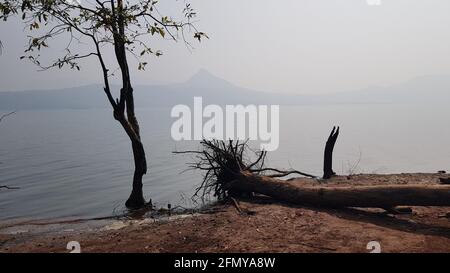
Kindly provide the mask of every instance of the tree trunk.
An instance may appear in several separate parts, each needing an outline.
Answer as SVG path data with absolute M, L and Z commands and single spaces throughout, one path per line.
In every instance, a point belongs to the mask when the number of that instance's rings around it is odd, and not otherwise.
M 132 147 L 135 166 L 135 169 L 133 179 L 132 190 L 131 194 L 129 198 L 126 202 L 126 207 L 134 209 L 143 207 L 146 203 L 143 195 L 143 189 L 142 179 L 143 175 L 147 173 L 147 168 L 146 157 L 143 145 L 141 141 L 140 130 L 139 124 L 136 117 L 134 107 L 134 101 L 133 90 L 130 83 L 128 83 L 128 90 L 125 92 L 126 100 L 125 99 L 126 104 L 127 120 L 134 133 L 129 137 L 132 143 Z
M 132 142 L 132 147 L 134 159 L 135 167 L 132 186 L 132 191 L 128 199 L 125 204 L 127 208 L 135 209 L 143 207 L 146 203 L 143 194 L 143 187 L 142 178 L 144 174 L 146 174 L 147 167 L 146 164 L 145 152 L 142 144 L 140 141 Z
M 123 0 L 117 0 L 117 26 L 114 26 L 114 36 L 113 34 L 115 54 L 121 71 L 122 81 L 122 87 L 120 91 L 120 98 L 117 102 L 117 106 L 114 114 L 115 118 L 119 121 L 129 137 L 131 141 L 135 167 L 132 186 L 132 191 L 128 199 L 125 204 L 127 208 L 136 209 L 143 207 L 146 203 L 143 194 L 142 176 L 147 173 L 147 166 L 145 153 L 143 145 L 141 141 L 139 124 L 135 115 L 133 89 L 131 83 L 129 70 L 126 53 L 125 29 L 126 25 L 123 11 L 124 7 Z
M 333 171 L 332 166 L 332 161 L 334 145 L 335 145 L 337 138 L 339 134 L 339 127 L 333 127 L 332 131 L 326 143 L 324 153 L 324 161 L 323 170 L 324 174 L 323 175 L 323 179 L 328 179 L 337 174 Z
M 132 191 L 128 199 L 125 204 L 128 208 L 135 209 L 140 208 L 147 205 L 143 196 L 142 183 L 142 177 L 147 171 L 147 165 L 145 153 L 143 145 L 141 141 L 139 124 L 135 115 L 133 91 L 130 76 L 126 53 L 127 49 L 126 46 L 127 42 L 125 30 L 126 26 L 126 20 L 124 10 L 124 0 L 117 0 L 117 6 L 114 5 L 114 1 L 111 1 L 112 22 L 110 26 L 112 34 L 115 56 L 121 72 L 122 83 L 122 87 L 120 91 L 120 97 L 115 100 L 111 92 L 109 82 L 109 71 L 106 66 L 100 50 L 100 43 L 94 35 L 88 35 L 93 39 L 97 53 L 96 53 L 102 68 L 104 84 L 104 91 L 113 109 L 113 117 L 120 123 L 127 134 L 132 144 L 132 148 L 135 166 L 132 187 Z
M 143 195 L 143 187 L 142 178 L 147 172 L 147 165 L 145 151 L 139 135 L 138 133 L 139 131 L 137 120 L 134 116 L 134 126 L 128 121 L 123 112 L 114 112 L 115 119 L 119 121 L 130 139 L 132 144 L 133 157 L 135 166 L 134 174 L 133 176 L 132 191 L 128 199 L 125 204 L 127 208 L 133 209 L 137 209 L 145 206 L 146 202 Z
M 316 186 L 303 186 L 289 182 L 264 176 L 259 176 L 246 172 L 242 172 L 234 182 L 230 183 L 229 188 L 234 191 L 245 192 L 253 192 L 262 194 L 278 200 L 296 204 L 320 207 L 330 207 L 334 208 L 347 207 L 367 207 L 388 209 L 397 206 L 450 206 L 450 185 L 387 185 L 365 186 L 346 186 L 338 187 Z

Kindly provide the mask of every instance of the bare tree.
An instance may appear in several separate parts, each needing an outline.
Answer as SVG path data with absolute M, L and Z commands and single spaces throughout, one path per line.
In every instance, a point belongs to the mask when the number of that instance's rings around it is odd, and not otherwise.
M 25 53 L 20 59 L 28 59 L 43 69 L 68 67 L 80 71 L 79 61 L 88 58 L 96 58 L 100 66 L 104 85 L 104 92 L 112 108 L 114 119 L 118 121 L 130 140 L 135 164 L 131 195 L 125 203 L 128 208 L 142 208 L 146 203 L 143 196 L 142 178 L 147 172 L 147 161 L 141 137 L 139 124 L 135 113 L 133 89 L 130 74 L 128 57 L 133 56 L 138 62 L 138 70 L 144 70 L 148 62 L 144 59 L 150 55 L 159 56 L 163 53 L 150 47 L 149 38 L 157 36 L 175 41 L 182 40 L 190 47 L 187 37 L 189 33 L 196 39 L 200 41 L 206 34 L 197 30 L 193 23 L 196 13 L 190 5 L 186 3 L 182 12 L 182 19 L 176 20 L 169 16 L 161 15 L 157 7 L 158 1 L 150 0 L 97 0 L 93 1 L 81 0 L 0 0 L 0 19 L 7 20 L 10 16 L 17 15 L 36 35 L 30 37 Z M 68 45 L 63 56 L 47 64 L 41 62 L 39 52 L 50 44 L 56 37 L 67 39 Z M 109 49 L 115 56 L 115 63 L 120 71 L 121 87 L 119 96 L 115 98 L 112 93 L 109 79 L 112 73 L 104 56 Z M 86 46 L 75 47 L 81 44 L 90 46 L 91 50 L 82 50 Z

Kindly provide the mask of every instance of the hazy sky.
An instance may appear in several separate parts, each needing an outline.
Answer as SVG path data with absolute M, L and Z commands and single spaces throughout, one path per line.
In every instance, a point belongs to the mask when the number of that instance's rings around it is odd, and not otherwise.
M 164 50 L 164 55 L 158 58 L 152 58 L 145 72 L 134 70 L 132 80 L 137 84 L 171 83 L 184 81 L 201 68 L 241 86 L 263 91 L 301 93 L 323 93 L 353 90 L 375 85 L 387 85 L 408 80 L 417 76 L 433 74 L 450 74 L 450 0 L 381 0 L 381 6 L 368 5 L 368 0 L 210 0 L 191 0 L 192 5 L 198 12 L 199 28 L 208 33 L 211 39 L 198 44 L 194 42 L 196 48 L 191 53 L 182 43 L 155 40 L 152 47 Z M 22 26 L 16 22 L 0 23 L 0 38 L 4 45 L 3 54 L 0 58 L 0 91 L 13 90 L 67 87 L 101 82 L 101 75 L 96 60 L 87 62 L 80 73 L 68 70 L 58 71 L 36 72 L 37 68 L 28 62 L 17 60 L 22 53 L 27 38 Z M 162 9 L 172 13 L 180 9 L 180 1 L 162 0 Z M 52 53 L 62 52 L 61 41 L 56 41 L 54 46 L 50 49 Z

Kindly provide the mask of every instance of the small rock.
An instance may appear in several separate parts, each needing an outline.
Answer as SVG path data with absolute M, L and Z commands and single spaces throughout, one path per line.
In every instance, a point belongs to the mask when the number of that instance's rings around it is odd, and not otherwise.
M 438 173 L 441 174 L 446 174 L 446 171 L 444 170 L 439 170 Z

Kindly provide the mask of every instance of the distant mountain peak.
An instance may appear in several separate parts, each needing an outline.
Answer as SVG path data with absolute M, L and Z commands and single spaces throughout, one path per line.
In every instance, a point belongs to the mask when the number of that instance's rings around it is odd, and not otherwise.
M 200 68 L 193 76 L 193 77 L 200 76 L 215 77 L 214 75 L 207 70 L 203 68 Z
M 201 68 L 185 83 L 191 86 L 201 87 L 228 86 L 232 86 L 232 84 L 225 80 L 214 75 L 207 70 L 202 68 Z

